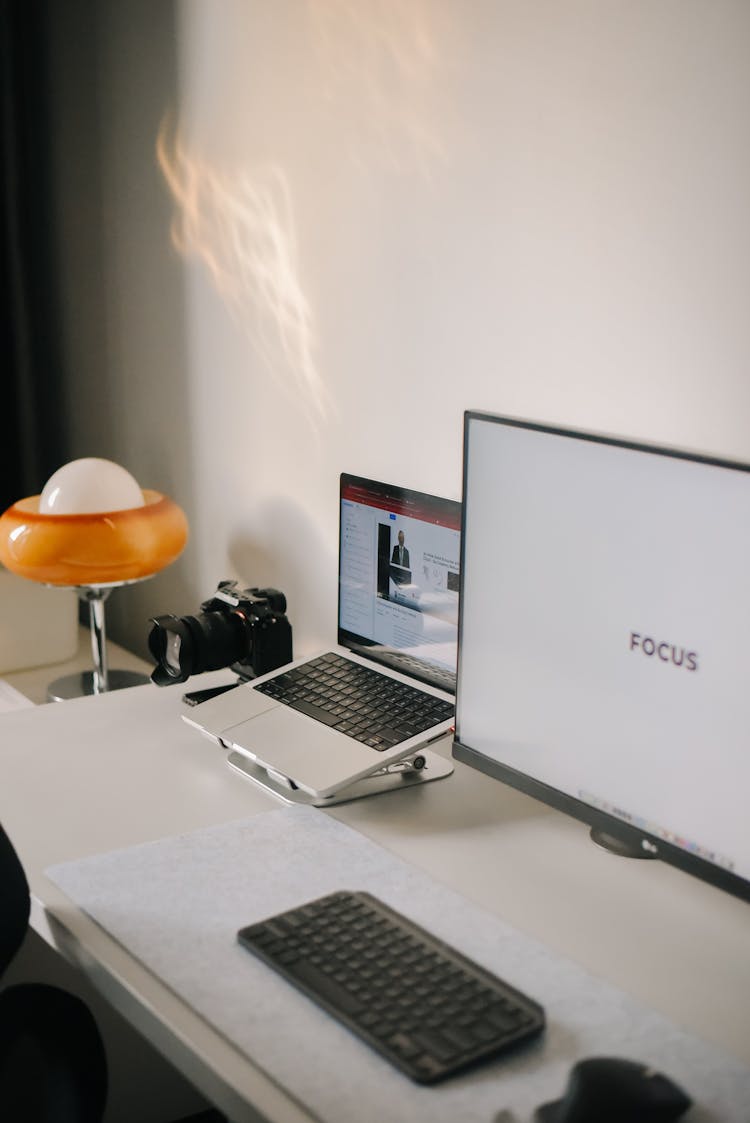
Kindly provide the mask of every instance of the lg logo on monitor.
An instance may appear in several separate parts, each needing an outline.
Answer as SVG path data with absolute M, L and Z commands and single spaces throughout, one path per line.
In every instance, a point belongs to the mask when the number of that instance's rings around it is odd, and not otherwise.
M 696 671 L 698 667 L 698 654 L 693 651 L 688 651 L 683 647 L 664 641 L 658 641 L 649 636 L 642 636 L 638 632 L 630 632 L 629 650 L 634 651 L 638 650 L 648 657 L 657 657 L 662 663 L 670 663 L 677 667 L 682 667 L 689 671 Z

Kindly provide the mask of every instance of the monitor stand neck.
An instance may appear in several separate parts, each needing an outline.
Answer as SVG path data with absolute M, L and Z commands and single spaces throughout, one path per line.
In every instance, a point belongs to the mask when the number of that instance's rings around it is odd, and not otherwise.
M 590 831 L 590 837 L 595 843 L 610 852 L 619 856 L 638 859 L 652 859 L 658 856 L 646 850 L 634 841 L 626 840 L 609 833 L 602 828 L 592 827 Z

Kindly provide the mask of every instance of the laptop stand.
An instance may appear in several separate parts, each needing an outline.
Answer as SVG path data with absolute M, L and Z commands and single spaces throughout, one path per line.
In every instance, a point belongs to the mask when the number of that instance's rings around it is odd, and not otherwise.
M 416 787 L 428 782 L 444 778 L 452 774 L 454 770 L 453 763 L 434 752 L 423 750 L 410 759 L 398 761 L 379 769 L 340 789 L 328 798 L 314 796 L 296 787 L 291 787 L 284 777 L 273 775 L 240 753 L 232 750 L 227 755 L 227 764 L 257 786 L 269 792 L 285 804 L 320 807 L 327 807 L 384 792 Z

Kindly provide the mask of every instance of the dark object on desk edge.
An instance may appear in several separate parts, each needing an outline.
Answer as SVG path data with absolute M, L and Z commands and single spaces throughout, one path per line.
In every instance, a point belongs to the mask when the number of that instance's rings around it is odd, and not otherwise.
M 191 707 L 198 705 L 232 689 L 240 684 L 242 680 L 239 679 L 232 683 L 217 687 L 207 688 L 201 690 L 185 693 L 182 698 L 183 703 Z
M 691 1105 L 691 1100 L 673 1081 L 650 1066 L 621 1058 L 609 1057 L 594 1057 L 581 1060 L 572 1068 L 565 1092 L 561 1099 L 539 1107 L 534 1115 L 537 1123 L 637 1123 L 671 1123 L 685 1113 Z
M 415 1081 L 428 1085 L 476 1064 L 500 1056 L 540 1033 L 546 1021 L 540 1005 L 367 892 L 338 891 L 240 930 L 237 940 Z

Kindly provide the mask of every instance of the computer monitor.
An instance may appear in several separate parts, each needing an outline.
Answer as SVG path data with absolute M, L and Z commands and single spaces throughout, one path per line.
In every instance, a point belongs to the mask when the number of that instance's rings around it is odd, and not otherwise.
M 750 901 L 750 835 L 747 806 L 750 787 L 750 465 L 471 411 L 464 424 L 464 480 L 455 757 L 587 823 L 625 851 L 661 858 Z

